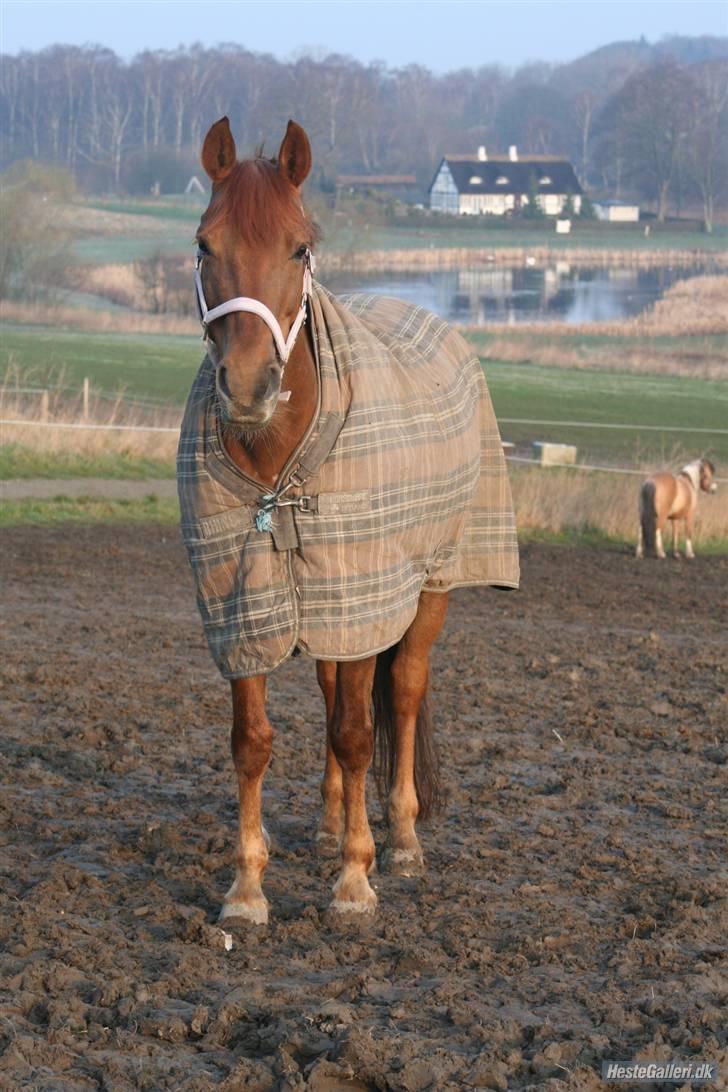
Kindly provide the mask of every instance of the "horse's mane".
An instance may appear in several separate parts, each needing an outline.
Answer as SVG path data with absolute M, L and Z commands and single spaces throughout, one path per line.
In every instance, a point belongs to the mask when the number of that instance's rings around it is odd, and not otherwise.
M 203 219 L 205 227 L 212 227 L 227 221 L 246 244 L 263 244 L 280 228 L 303 243 L 316 244 L 320 234 L 317 225 L 307 214 L 295 187 L 280 175 L 276 160 L 259 157 L 236 162 L 229 175 L 219 187 Z

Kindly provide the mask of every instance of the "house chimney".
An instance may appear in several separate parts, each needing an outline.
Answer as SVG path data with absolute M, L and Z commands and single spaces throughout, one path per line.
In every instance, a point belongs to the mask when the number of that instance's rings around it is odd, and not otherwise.
M 477 152 L 477 160 L 483 162 L 487 161 L 487 155 L 485 146 L 479 146 Z
M 510 145 L 509 148 L 509 160 L 512 162 L 518 162 L 518 151 L 516 145 Z

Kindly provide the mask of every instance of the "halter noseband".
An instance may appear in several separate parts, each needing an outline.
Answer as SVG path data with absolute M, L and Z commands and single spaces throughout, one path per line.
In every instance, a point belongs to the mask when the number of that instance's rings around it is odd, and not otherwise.
M 263 302 L 251 297 L 235 297 L 211 309 L 208 308 L 204 294 L 200 271 L 204 255 L 198 250 L 195 260 L 194 279 L 198 311 L 203 330 L 203 339 L 207 345 L 210 340 L 207 327 L 215 320 L 231 312 L 247 312 L 257 315 L 267 324 L 272 333 L 278 355 L 283 366 L 281 376 L 307 314 L 307 298 L 311 295 L 315 262 L 314 254 L 308 248 L 304 258 L 305 266 L 303 279 L 301 305 L 288 334 L 288 339 L 284 339 L 280 324 L 270 309 Z M 290 396 L 290 390 L 279 394 L 280 400 L 287 400 Z

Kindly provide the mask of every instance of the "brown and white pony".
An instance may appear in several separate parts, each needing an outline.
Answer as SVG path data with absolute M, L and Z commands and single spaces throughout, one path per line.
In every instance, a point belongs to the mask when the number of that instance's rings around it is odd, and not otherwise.
M 645 554 L 663 559 L 666 557 L 662 539 L 662 533 L 668 520 L 672 522 L 673 554 L 678 559 L 679 524 L 682 519 L 685 525 L 686 556 L 689 560 L 695 557 L 692 542 L 693 525 L 698 502 L 699 492 L 716 493 L 715 467 L 708 459 L 702 458 L 689 463 L 676 475 L 669 472 L 658 472 L 646 479 L 641 486 L 639 502 L 640 522 L 636 556 L 641 559 Z

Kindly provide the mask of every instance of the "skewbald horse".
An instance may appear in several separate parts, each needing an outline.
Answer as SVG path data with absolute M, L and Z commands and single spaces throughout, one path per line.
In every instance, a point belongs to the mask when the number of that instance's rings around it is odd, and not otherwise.
M 643 558 L 645 554 L 662 559 L 666 557 L 662 539 L 662 533 L 668 520 L 672 523 L 673 543 L 673 556 L 679 558 L 679 526 L 681 519 L 685 526 L 685 552 L 688 559 L 695 558 L 692 543 L 693 524 L 697 508 L 699 492 L 716 493 L 715 465 L 704 457 L 686 465 L 677 475 L 667 472 L 658 472 L 646 479 L 641 486 L 639 504 L 640 522 L 636 552 L 637 558 Z

